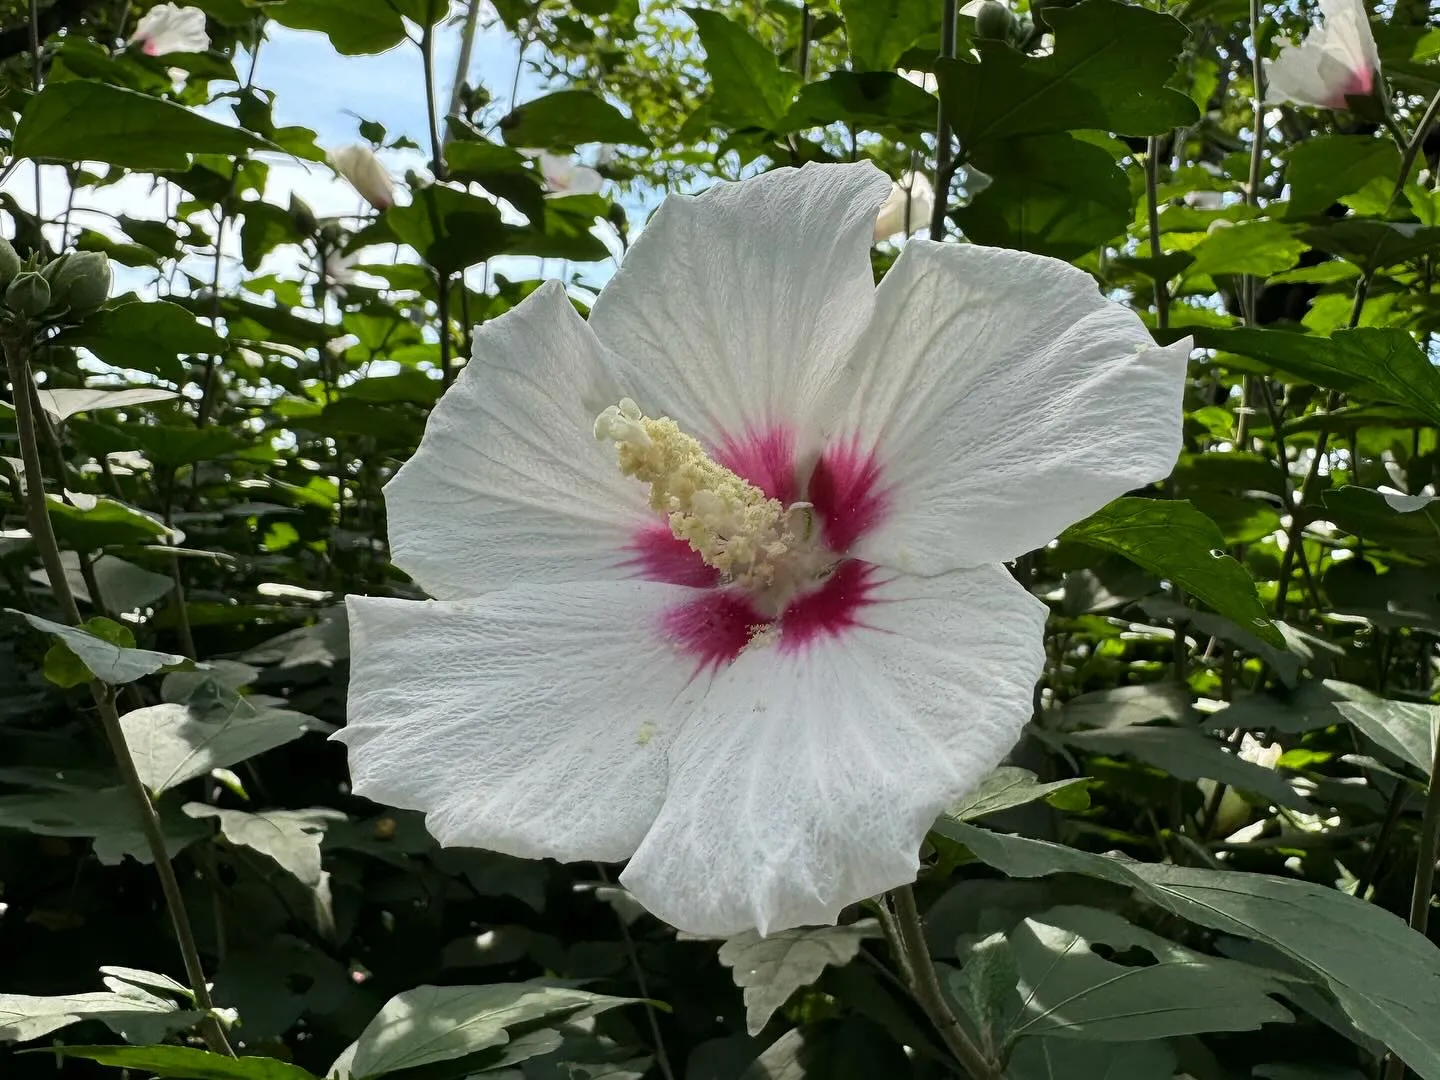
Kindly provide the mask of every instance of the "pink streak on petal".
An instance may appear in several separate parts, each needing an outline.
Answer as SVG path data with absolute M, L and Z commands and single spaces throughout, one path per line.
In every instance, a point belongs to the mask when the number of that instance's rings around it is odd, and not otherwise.
M 770 621 L 756 610 L 748 597 L 738 591 L 716 589 L 699 594 L 695 598 L 665 612 L 661 621 L 661 628 L 666 637 L 698 660 L 697 673 L 706 669 L 714 670 L 733 661 L 750 641 L 755 627 L 767 625 Z
M 781 616 L 779 647 L 782 652 L 791 653 L 802 651 L 812 643 L 865 625 L 860 616 L 862 609 L 876 602 L 873 593 L 881 583 L 878 567 L 858 560 L 847 560 L 840 563 L 831 575 L 819 588 L 794 600 Z
M 739 438 L 727 435 L 715 453 L 716 461 L 764 491 L 767 496 L 788 505 L 796 500 L 798 490 L 793 431 L 777 426 L 748 430 Z
M 830 445 L 821 456 L 810 478 L 808 499 L 814 506 L 822 527 L 825 544 L 834 552 L 846 552 L 864 533 L 880 522 L 888 508 L 888 492 L 880 484 L 880 467 L 873 451 L 864 452 L 859 449 L 858 440 L 852 439 Z
M 649 521 L 637 529 L 627 549 L 632 555 L 619 565 L 634 569 L 636 576 L 643 579 L 699 588 L 709 588 L 719 584 L 719 572 L 704 562 L 700 556 L 687 542 L 677 539 L 665 520 Z

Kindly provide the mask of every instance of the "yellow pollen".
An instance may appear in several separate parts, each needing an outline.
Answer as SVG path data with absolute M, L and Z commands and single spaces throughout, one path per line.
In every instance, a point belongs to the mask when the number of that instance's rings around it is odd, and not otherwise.
M 767 590 L 776 584 L 776 566 L 805 539 L 796 537 L 795 523 L 809 531 L 809 507 L 800 503 L 791 509 L 709 457 L 694 438 L 682 432 L 672 418 L 646 418 L 633 400 L 627 398 L 603 411 L 594 423 L 595 438 L 616 443 L 618 465 L 623 474 L 650 484 L 650 506 L 667 517 L 674 536 L 688 543 L 709 564 L 734 581 L 753 590 Z

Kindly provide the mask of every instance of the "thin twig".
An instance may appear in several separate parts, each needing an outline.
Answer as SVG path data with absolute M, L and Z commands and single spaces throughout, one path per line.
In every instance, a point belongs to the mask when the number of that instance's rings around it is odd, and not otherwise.
M 447 117 L 459 115 L 464 91 L 473 53 L 473 48 L 478 26 L 478 19 L 483 0 L 469 0 L 461 36 L 460 50 L 455 71 Z M 453 134 L 447 123 L 441 147 L 448 146 Z
M 952 134 L 942 95 L 937 110 L 936 143 L 936 161 L 934 177 L 934 202 L 930 224 L 930 238 L 937 241 L 944 240 L 946 233 L 946 217 L 952 173 Z M 958 13 L 957 0 L 944 0 L 942 23 L 942 41 L 940 59 L 955 59 Z
M 438 123 L 434 71 L 434 37 L 433 26 L 427 23 L 423 29 L 420 45 L 424 75 L 427 119 L 432 154 L 431 169 L 436 179 L 441 180 L 445 178 L 446 171 L 444 161 L 443 146 Z
M 1158 172 L 1159 136 L 1150 136 L 1147 140 L 1145 175 L 1149 240 L 1152 263 L 1158 263 L 1162 256 L 1158 211 Z M 1159 331 L 1167 330 L 1169 325 L 1169 306 L 1170 302 L 1167 279 L 1160 277 L 1157 265 L 1152 271 L 1153 291 L 1156 310 L 1156 326 Z
M 628 960 L 633 970 L 637 988 L 641 996 L 654 1043 L 657 1064 L 665 1080 L 675 1080 L 675 1074 L 667 1055 L 652 998 L 634 941 L 625 918 L 616 908 L 617 920 Z M 610 878 L 602 865 L 596 862 L 595 867 L 600 878 L 607 886 L 611 884 Z

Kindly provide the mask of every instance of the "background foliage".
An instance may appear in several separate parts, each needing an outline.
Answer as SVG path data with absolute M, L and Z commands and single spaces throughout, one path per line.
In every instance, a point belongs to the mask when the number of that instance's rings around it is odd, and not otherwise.
M 435 139 L 423 148 L 362 122 L 362 138 L 424 155 L 398 205 L 371 215 L 321 219 L 299 200 L 265 201 L 267 171 L 279 154 L 323 162 L 313 131 L 277 125 L 252 60 L 273 23 L 324 33 L 342 55 L 433 48 L 436 24 L 467 15 L 439 0 L 206 0 L 211 51 L 152 59 L 123 48 L 135 4 L 4 4 L 0 114 L 8 157 L 0 200 L 21 257 L 99 251 L 124 270 L 104 307 L 59 318 L 34 360 L 45 475 L 27 475 L 14 446 L 15 408 L 0 413 L 0 798 L 0 1040 L 6 1077 L 147 1075 L 286 1080 L 318 1076 L 799 1078 L 945 1077 L 958 1069 L 905 983 L 884 907 L 858 906 L 839 928 L 715 942 L 677 938 L 611 884 L 614 867 L 552 865 L 433 845 L 417 817 L 350 797 L 341 749 L 322 737 L 345 717 L 345 593 L 419 595 L 387 561 L 381 485 L 416 447 L 427 412 L 466 355 L 469 329 L 506 311 L 534 287 L 518 255 L 561 266 L 582 305 L 660 192 L 804 161 L 869 157 L 892 174 L 943 172 L 937 224 L 954 236 L 1071 259 L 1142 314 L 1162 342 L 1195 335 L 1183 454 L 1168 482 L 1119 501 L 1014 569 L 1053 609 L 1033 724 L 1010 765 L 935 827 L 917 892 L 941 986 L 963 1027 L 1014 1080 L 1311 1079 L 1440 1075 L 1440 954 L 1426 938 L 1435 821 L 1425 813 L 1440 718 L 1434 665 L 1440 621 L 1440 375 L 1433 363 L 1440 211 L 1426 103 L 1440 88 L 1440 35 L 1417 0 L 1374 13 L 1391 108 L 1254 110 L 1253 52 L 1310 25 L 1309 2 L 1253 12 L 1236 0 L 1037 0 L 957 18 L 955 59 L 940 59 L 946 6 L 937 0 L 725 1 L 685 11 L 648 0 L 502 0 L 481 15 L 516 35 L 552 91 L 511 110 L 510 72 L 474 76 L 445 119 L 445 72 L 393 90 L 429 102 Z M 112 705 L 162 828 L 214 1000 L 239 1060 L 205 1053 L 216 1028 L 189 986 L 139 812 L 101 730 Z M 28 529 L 22 500 L 42 485 L 87 632 L 68 629 Z M 74 212 L 131 172 L 164 187 L 169 215 L 91 227 Z M 608 180 L 604 193 L 550 197 L 526 149 L 582 147 Z M 23 191 L 38 160 L 64 169 L 69 201 L 37 218 Z M 955 140 L 935 141 L 939 102 Z M 277 250 L 293 271 L 258 272 Z M 877 276 L 897 248 L 875 247 Z

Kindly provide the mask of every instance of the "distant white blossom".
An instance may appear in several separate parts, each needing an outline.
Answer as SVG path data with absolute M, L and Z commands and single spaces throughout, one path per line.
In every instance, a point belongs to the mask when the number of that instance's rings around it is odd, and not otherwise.
M 358 193 L 376 210 L 384 211 L 395 204 L 395 188 L 393 180 L 371 148 L 363 144 L 353 144 L 328 151 L 327 158 L 332 167 L 355 188 Z
M 1266 102 L 1273 104 L 1284 102 L 1334 109 L 1346 109 L 1349 96 L 1366 96 L 1373 91 L 1380 61 L 1363 0 L 1319 0 L 1323 22 L 1308 32 L 1301 45 L 1283 41 L 1278 58 L 1265 62 Z
M 202 9 L 195 7 L 184 7 L 171 3 L 162 3 L 150 9 L 139 21 L 129 41 L 140 46 L 142 52 L 150 56 L 161 56 L 173 53 L 194 53 L 207 51 L 211 43 L 206 29 L 206 15 Z
M 934 189 L 924 173 L 906 172 L 898 182 L 892 182 L 891 190 L 877 216 L 873 237 L 878 242 L 902 233 L 908 236 L 923 228 L 928 228 L 934 205 Z
M 540 151 L 537 158 L 548 192 L 557 195 L 595 194 L 601 190 L 603 179 L 599 172 L 594 169 L 579 163 L 570 155 L 558 155 Z

